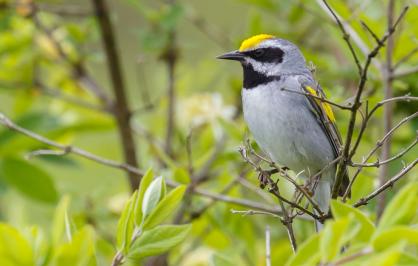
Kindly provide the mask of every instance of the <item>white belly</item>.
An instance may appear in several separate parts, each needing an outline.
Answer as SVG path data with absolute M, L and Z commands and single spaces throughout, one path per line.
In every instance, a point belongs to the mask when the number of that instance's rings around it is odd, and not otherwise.
M 334 155 L 332 147 L 320 126 L 308 109 L 304 96 L 280 90 L 279 83 L 273 85 L 261 85 L 255 89 L 242 89 L 242 95 L 244 118 L 247 123 L 250 130 L 261 149 L 269 155 L 271 159 L 283 166 L 287 166 L 292 170 L 296 172 L 305 171 L 304 176 L 308 176 L 322 169 L 326 164 L 334 159 Z M 336 171 L 333 168 L 331 172 Z

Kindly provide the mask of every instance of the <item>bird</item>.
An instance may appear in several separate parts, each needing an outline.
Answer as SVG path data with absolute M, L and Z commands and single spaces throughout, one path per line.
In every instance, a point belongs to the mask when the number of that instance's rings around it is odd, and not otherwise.
M 310 177 L 324 169 L 313 192 L 313 198 L 323 213 L 329 213 L 332 186 L 334 182 L 337 168 L 336 164 L 330 164 L 341 154 L 342 141 L 331 106 L 320 98 L 326 99 L 325 93 L 315 79 L 300 49 L 290 41 L 267 34 L 259 34 L 244 40 L 238 49 L 216 57 L 219 59 L 232 60 L 240 62 L 243 70 L 243 84 L 241 92 L 243 115 L 245 121 L 258 146 L 277 164 L 284 166 L 306 178 Z M 349 183 L 348 175 L 345 171 L 343 180 L 339 194 L 343 195 Z M 321 222 L 316 221 L 316 227 L 319 231 L 323 226 Z

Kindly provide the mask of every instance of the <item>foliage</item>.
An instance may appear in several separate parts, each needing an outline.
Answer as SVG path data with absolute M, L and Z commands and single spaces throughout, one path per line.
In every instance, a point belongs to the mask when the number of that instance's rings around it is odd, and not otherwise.
M 286 230 L 277 216 L 278 205 L 275 198 L 260 189 L 255 171 L 242 160 L 237 150 L 248 136 L 240 105 L 241 74 L 239 67 L 216 61 L 216 55 L 238 48 L 241 40 L 253 34 L 270 33 L 290 40 L 300 47 L 309 62 L 314 63 L 315 75 L 331 101 L 344 104 L 351 102 L 358 84 L 357 70 L 340 32 L 318 1 L 225 0 L 201 1 L 107 0 L 130 111 L 130 119 L 140 171 L 152 167 L 142 178 L 139 188 L 130 188 L 124 172 L 126 165 L 114 168 L 35 140 L 0 125 L 0 265 L 109 265 L 116 257 L 128 265 L 142 263 L 159 254 L 165 254 L 169 265 L 265 265 L 265 227 L 271 226 L 271 265 L 314 265 L 319 262 L 349 265 L 417 265 L 417 167 L 385 191 L 387 205 L 381 217 L 377 217 L 378 202 L 374 199 L 365 206 L 353 209 L 354 204 L 377 188 L 380 168 L 364 168 L 354 184 L 351 198 L 344 203 L 339 199 L 331 203 L 333 218 L 326 222 L 324 230 L 316 234 L 311 220 L 297 219 L 293 225 L 299 247 L 297 253 L 292 253 Z M 103 48 L 99 24 L 92 9 L 82 1 L 36 1 L 36 13 L 30 7 L 31 0 L 13 1 L 0 1 L 0 118 L 3 113 L 19 126 L 61 144 L 82 149 L 103 158 L 124 163 L 119 127 L 110 104 L 97 95 L 97 90 L 113 101 L 108 58 Z M 375 41 L 359 22 L 364 20 L 380 37 L 386 31 L 387 1 L 328 0 L 332 7 L 351 28 L 367 49 L 374 47 Z M 400 73 L 417 67 L 418 7 L 409 0 L 396 1 L 395 14 L 406 4 L 411 5 L 395 37 L 395 45 L 392 58 L 395 73 Z M 387 49 L 386 45 L 370 66 L 362 108 L 363 112 L 383 99 L 384 67 Z M 383 113 L 380 108 L 371 119 L 352 162 L 360 162 L 383 135 Z M 391 138 L 391 155 L 396 155 L 415 139 L 418 122 L 417 117 L 401 126 Z M 398 76 L 392 82 L 394 96 L 418 95 L 417 74 Z M 402 157 L 389 163 L 388 179 L 400 171 L 405 164 L 418 158 L 416 145 Z M 392 124 L 417 111 L 416 102 L 393 103 Z M 349 117 L 347 112 L 333 108 L 341 135 L 346 136 Z M 174 87 L 173 128 L 168 135 L 169 85 Z M 294 187 L 281 177 L 278 187 L 284 196 L 291 197 Z M 260 206 L 275 215 L 250 214 Z M 356 44 L 354 48 L 363 62 L 365 55 Z M 361 114 L 356 119 L 356 137 L 361 124 Z M 378 161 L 378 152 L 368 162 Z M 232 208 L 247 214 L 232 214 Z M 171 152 L 167 148 L 167 139 L 171 140 Z M 252 140 L 251 147 L 260 152 Z
M 402 189 L 397 196 L 392 199 L 384 213 L 382 218 L 376 226 L 374 221 L 364 213 L 347 204 L 334 200 L 331 206 L 333 215 L 335 219 L 326 223 L 324 230 L 319 233 L 312 236 L 302 244 L 298 252 L 291 257 L 286 265 L 318 265 L 318 263 L 324 264 L 365 265 L 413 265 L 418 263 L 418 258 L 416 255 L 418 244 L 417 240 L 418 232 L 416 228 L 409 226 L 418 220 L 417 214 L 415 210 L 418 198 L 418 183 L 415 182 L 410 184 Z

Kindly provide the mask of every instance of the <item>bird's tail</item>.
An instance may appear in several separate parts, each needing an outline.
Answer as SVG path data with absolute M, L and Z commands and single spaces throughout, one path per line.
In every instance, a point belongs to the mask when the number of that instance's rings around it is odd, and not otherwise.
M 330 207 L 331 191 L 331 185 L 329 181 L 325 180 L 319 180 L 316 188 L 314 194 L 314 199 L 323 213 L 328 213 Z M 316 220 L 315 219 L 315 223 L 316 231 L 318 232 L 322 229 L 324 225 L 320 222 Z M 314 213 L 318 214 L 316 211 Z

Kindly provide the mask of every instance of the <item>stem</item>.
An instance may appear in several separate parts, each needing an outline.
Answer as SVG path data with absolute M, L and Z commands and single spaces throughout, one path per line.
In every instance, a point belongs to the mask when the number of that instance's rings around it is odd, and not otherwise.
M 394 43 L 393 35 L 390 35 L 387 40 L 386 57 L 386 65 L 384 69 L 384 99 L 392 98 L 393 93 L 392 82 L 393 81 L 392 77 L 393 73 L 392 62 Z M 391 130 L 392 124 L 392 103 L 387 103 L 383 108 L 383 129 L 385 134 Z M 390 0 L 388 4 L 387 18 L 388 22 L 387 29 L 389 31 L 393 25 L 395 4 L 394 0 Z M 387 160 L 390 156 L 391 141 L 391 137 L 387 137 L 389 138 L 383 143 L 381 155 L 379 160 L 383 161 Z M 377 214 L 377 219 L 379 219 L 382 214 L 385 207 L 385 192 L 379 195 L 376 212 Z M 384 164 L 380 168 L 378 180 L 380 185 L 382 185 L 385 183 L 385 179 L 388 173 L 388 165 Z
M 101 31 L 102 41 L 108 61 L 108 68 L 111 78 L 113 91 L 115 95 L 116 100 L 114 108 L 115 108 L 115 118 L 117 122 L 120 137 L 123 147 L 124 156 L 126 163 L 136 168 L 138 167 L 135 145 L 130 124 L 130 119 L 131 113 L 128 106 L 126 90 L 122 75 L 122 71 L 119 56 L 117 50 L 117 46 L 109 16 L 109 12 L 105 0 L 92 0 L 95 8 L 96 17 Z M 134 191 L 138 186 L 142 176 L 129 172 L 128 175 L 131 188 Z

